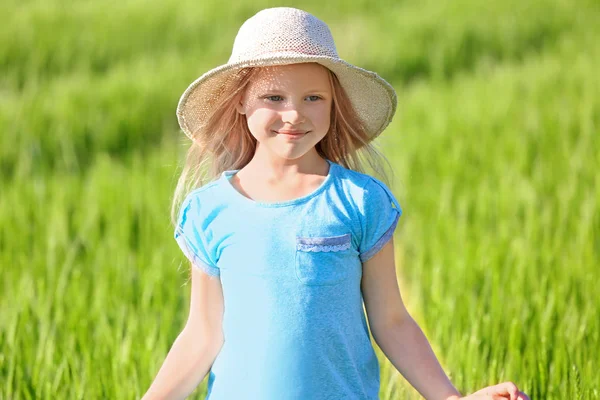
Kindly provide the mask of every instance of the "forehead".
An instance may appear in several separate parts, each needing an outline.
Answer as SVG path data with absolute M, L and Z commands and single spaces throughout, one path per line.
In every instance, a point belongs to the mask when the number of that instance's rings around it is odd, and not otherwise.
M 288 65 L 261 67 L 255 77 L 250 84 L 250 89 L 254 91 L 259 90 L 276 89 L 293 91 L 298 90 L 305 90 L 309 89 L 326 91 L 330 90 L 328 69 L 320 64 L 314 63 L 301 63 Z

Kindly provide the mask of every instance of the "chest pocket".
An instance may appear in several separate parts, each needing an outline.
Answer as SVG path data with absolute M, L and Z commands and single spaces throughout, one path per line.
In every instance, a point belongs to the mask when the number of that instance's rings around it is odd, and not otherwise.
M 341 235 L 336 236 L 306 237 L 296 236 L 295 272 L 297 277 L 303 284 L 316 286 L 323 285 L 333 285 L 343 281 L 350 276 L 352 268 L 356 261 L 359 253 L 353 247 L 351 241 L 351 233 Z

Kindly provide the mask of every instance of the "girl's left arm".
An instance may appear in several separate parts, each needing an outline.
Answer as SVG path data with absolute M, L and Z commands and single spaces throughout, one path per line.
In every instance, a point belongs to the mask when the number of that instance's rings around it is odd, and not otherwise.
M 464 398 L 452 384 L 439 363 L 425 335 L 406 309 L 401 297 L 396 275 L 393 238 L 373 256 L 363 263 L 363 272 L 361 287 L 372 335 L 383 352 L 393 365 L 426 400 L 440 400 L 504 398 L 514 400 L 528 400 L 527 396 L 519 391 L 514 383 L 508 382 L 485 388 Z
M 460 393 L 451 383 L 438 361 L 428 341 L 420 328 L 408 312 L 402 300 L 397 280 L 394 258 L 393 238 L 373 256 L 363 263 L 363 274 L 361 284 L 361 288 L 371 330 L 373 337 L 386 356 L 395 367 L 420 394 L 427 400 L 443 400 L 460 397 Z

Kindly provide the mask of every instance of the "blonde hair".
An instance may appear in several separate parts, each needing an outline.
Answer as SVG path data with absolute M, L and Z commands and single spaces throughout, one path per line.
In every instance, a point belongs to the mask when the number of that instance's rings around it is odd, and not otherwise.
M 190 191 L 218 178 L 224 170 L 240 169 L 250 162 L 256 150 L 256 140 L 248 129 L 245 115 L 240 114 L 236 109 L 236 101 L 243 95 L 248 84 L 259 71 L 261 67 L 249 67 L 241 69 L 225 84 L 214 98 L 221 100 L 207 106 L 211 111 L 206 123 L 201 127 L 192 133 L 193 141 L 187 153 L 181 174 L 178 180 L 171 207 L 171 219 L 174 227 L 177 223 L 177 214 L 181 202 Z M 335 74 L 331 70 L 327 69 L 332 90 L 332 107 L 330 128 L 324 138 L 314 147 L 320 155 L 347 168 L 360 172 L 365 172 L 365 165 L 369 166 L 379 178 L 389 185 L 388 177 L 381 165 L 384 159 L 390 166 L 389 161 L 375 145 L 355 111 L 347 95 Z

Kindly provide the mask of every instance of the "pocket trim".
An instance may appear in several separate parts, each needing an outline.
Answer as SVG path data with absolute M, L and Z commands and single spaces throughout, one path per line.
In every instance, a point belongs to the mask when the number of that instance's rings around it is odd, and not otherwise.
M 319 237 L 296 237 L 296 249 L 301 251 L 312 252 L 335 252 L 349 249 L 351 245 L 351 234 L 347 233 L 339 236 Z

